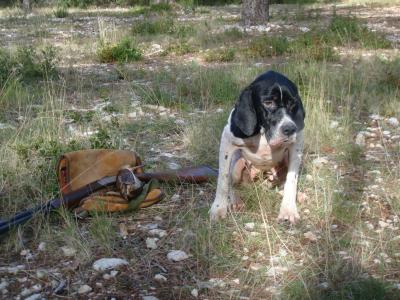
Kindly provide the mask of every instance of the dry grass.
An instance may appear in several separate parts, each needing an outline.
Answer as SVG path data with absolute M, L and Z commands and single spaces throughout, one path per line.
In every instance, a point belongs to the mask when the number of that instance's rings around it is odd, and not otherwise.
M 99 39 L 115 43 L 130 32 L 126 25 L 133 17 L 125 9 L 93 9 L 87 10 L 70 9 L 66 22 L 56 26 L 63 32 L 72 28 L 68 18 L 75 17 L 82 21 L 81 32 L 60 42 L 58 70 L 61 78 L 20 81 L 14 77 L 0 89 L 1 120 L 0 139 L 0 212 L 2 217 L 56 196 L 58 192 L 54 171 L 57 158 L 63 152 L 79 149 L 106 147 L 137 150 L 144 158 L 146 169 L 163 169 L 174 163 L 183 166 L 205 163 L 216 167 L 220 133 L 240 90 L 267 68 L 282 72 L 297 83 L 306 111 L 306 147 L 298 189 L 308 197 L 299 206 L 302 219 L 298 225 L 289 227 L 276 221 L 281 198 L 278 189 L 269 189 L 258 182 L 239 190 L 247 205 L 243 212 L 232 214 L 218 224 L 210 224 L 208 212 L 215 190 L 215 184 L 162 186 L 167 196 L 160 204 L 131 214 L 95 215 L 79 221 L 70 212 L 62 210 L 48 217 L 39 217 L 2 239 L 0 266 L 26 263 L 27 270 L 12 276 L 0 273 L 10 284 L 7 296 L 17 296 L 25 288 L 38 283 L 42 284 L 42 296 L 52 298 L 52 280 L 64 277 L 69 281 L 62 296 L 76 299 L 79 285 L 88 284 L 94 289 L 90 297 L 139 298 L 144 295 L 155 295 L 160 299 L 190 299 L 192 290 L 198 289 L 200 299 L 396 299 L 400 265 L 399 238 L 399 145 L 393 137 L 400 135 L 399 128 L 391 128 L 384 118 L 399 117 L 399 59 L 382 59 L 379 55 L 362 59 L 338 54 L 338 62 L 332 63 L 304 52 L 302 59 L 290 52 L 273 58 L 251 58 L 240 54 L 259 34 L 242 34 L 237 31 L 215 32 L 221 24 L 231 24 L 232 15 L 224 19 L 214 15 L 216 9 L 204 10 L 210 22 L 189 20 L 187 24 L 197 22 L 199 27 L 187 34 L 185 22 L 174 22 L 181 33 L 174 32 L 137 37 L 142 50 L 157 44 L 164 48 L 157 54 L 145 55 L 144 61 L 117 65 L 96 65 L 95 52 Z M 109 256 L 126 258 L 131 265 L 120 269 L 116 278 L 109 280 L 92 271 L 91 265 L 95 259 Z M 239 45 L 233 62 L 203 62 L 205 48 L 211 51 L 234 41 Z M 156 250 L 147 249 L 145 241 L 149 235 L 146 225 L 156 223 L 168 234 L 158 240 Z M 167 251 L 180 248 L 190 254 L 190 258 L 180 264 L 166 260 Z M 365 148 L 354 144 L 356 133 L 366 130 L 375 134 L 368 137 Z M 183 42 L 194 49 L 192 53 L 162 50 Z M 77 250 L 73 259 L 65 257 L 61 248 L 65 246 Z M 0 10 L 0 16 L 17 15 L 17 10 Z M 154 275 L 160 273 L 167 277 L 166 283 L 155 280 Z M 35 272 L 45 268 L 48 275 L 38 279 Z M 39 10 L 42 19 L 32 19 L 36 25 L 46 19 L 44 11 Z M 85 23 L 81 16 L 103 16 Z M 317 165 L 312 161 L 325 156 L 326 164 Z M 46 252 L 36 250 L 41 242 L 48 244 Z M 293 19 L 298 15 L 298 9 L 289 5 Z M 51 35 L 45 34 L 41 42 L 52 43 Z M 32 251 L 33 259 L 21 254 L 21 250 Z M 205 39 L 207 29 L 217 40 Z M 370 119 L 371 114 L 381 114 L 382 120 Z M 20 20 L 6 26 L 21 28 Z M 120 224 L 126 225 L 127 235 L 121 233 Z M 23 282 L 26 273 L 33 275 Z M 114 21 L 105 21 L 112 14 Z M 93 29 L 97 35 L 86 34 Z

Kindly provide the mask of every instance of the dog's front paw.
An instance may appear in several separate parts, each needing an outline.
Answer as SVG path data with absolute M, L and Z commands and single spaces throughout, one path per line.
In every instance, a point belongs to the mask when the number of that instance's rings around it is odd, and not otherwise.
M 280 212 L 278 218 L 279 221 L 284 221 L 288 220 L 291 224 L 295 224 L 299 219 L 300 221 L 300 217 L 297 210 L 297 207 L 295 206 L 288 205 L 282 204 L 280 210 Z
M 216 221 L 222 218 L 225 218 L 227 213 L 228 206 L 219 202 L 214 202 L 210 210 L 210 215 L 211 221 Z

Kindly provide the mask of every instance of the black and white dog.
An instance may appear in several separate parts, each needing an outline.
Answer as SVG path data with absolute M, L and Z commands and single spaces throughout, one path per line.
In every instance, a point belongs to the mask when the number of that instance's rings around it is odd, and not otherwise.
M 280 209 L 278 220 L 288 220 L 293 223 L 300 219 L 296 204 L 297 184 L 299 168 L 301 163 L 303 147 L 303 133 L 305 113 L 297 88 L 294 83 L 283 75 L 273 71 L 268 71 L 257 78 L 247 87 L 241 93 L 240 97 L 230 115 L 222 134 L 219 156 L 219 171 L 216 195 L 210 211 L 211 219 L 215 220 L 225 217 L 228 209 L 234 208 L 239 201 L 233 189 L 233 185 L 244 181 L 245 172 L 252 180 L 255 171 L 267 171 L 283 163 L 287 168 L 286 180 L 284 186 L 284 194 Z

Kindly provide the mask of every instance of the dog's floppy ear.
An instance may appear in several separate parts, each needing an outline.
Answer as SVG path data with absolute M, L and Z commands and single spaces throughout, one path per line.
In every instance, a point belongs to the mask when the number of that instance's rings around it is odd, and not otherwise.
M 257 116 L 253 101 L 253 97 L 252 96 L 253 92 L 251 86 L 243 90 L 235 107 L 231 120 L 233 127 L 237 127 L 241 132 L 243 134 L 235 134 L 236 129 L 233 132 L 236 136 L 241 137 L 248 137 L 253 136 L 259 126 L 258 125 Z
M 297 131 L 303 130 L 304 126 L 305 112 L 300 96 L 296 95 L 295 100 L 297 103 L 297 111 L 294 113 L 293 120 L 295 123 L 297 127 Z

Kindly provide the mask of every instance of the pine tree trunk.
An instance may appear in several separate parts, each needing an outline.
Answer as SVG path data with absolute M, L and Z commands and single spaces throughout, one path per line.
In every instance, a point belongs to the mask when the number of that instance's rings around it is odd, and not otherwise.
M 264 24 L 268 21 L 269 13 L 269 0 L 243 0 L 242 9 L 242 20 L 244 25 L 247 26 L 259 25 Z

